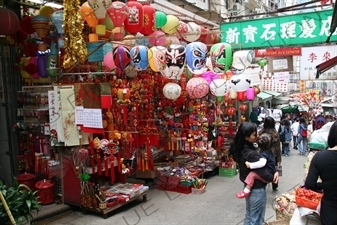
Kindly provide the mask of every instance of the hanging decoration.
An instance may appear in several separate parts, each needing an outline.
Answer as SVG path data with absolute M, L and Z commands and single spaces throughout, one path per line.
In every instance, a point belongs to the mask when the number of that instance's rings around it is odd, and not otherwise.
M 149 64 L 148 61 L 148 48 L 145 46 L 135 46 L 130 50 L 131 66 L 133 66 L 137 71 L 141 71 L 146 70 Z
M 255 88 L 253 87 L 249 87 L 246 92 L 246 99 L 250 101 L 254 100 L 255 96 Z
M 55 11 L 54 8 L 50 7 L 52 6 L 43 5 L 39 10 L 39 15 L 42 15 L 48 17 L 46 18 L 50 18 Z
M 141 31 L 139 32 L 142 33 L 143 35 L 147 35 L 151 34 L 156 31 L 156 21 L 155 10 L 148 2 L 144 3 L 142 7 L 143 7 L 144 17 L 143 27 Z
M 252 62 L 253 58 L 254 51 L 252 50 L 241 50 L 243 51 L 238 51 L 234 52 L 233 56 L 233 60 L 232 67 L 238 70 L 244 70 L 250 66 Z
M 233 60 L 232 55 L 232 49 L 230 44 L 224 43 L 219 43 L 213 45 L 210 50 L 210 56 L 212 63 L 214 71 L 218 73 L 222 73 L 228 70 L 229 70 Z
M 163 88 L 163 93 L 166 98 L 173 100 L 175 100 L 179 98 L 181 94 L 182 90 L 179 84 L 175 83 L 167 83 Z
M 245 112 L 247 111 L 248 107 L 247 105 L 242 103 L 239 107 L 239 108 L 241 112 L 241 122 L 242 122 L 246 121 Z
M 48 76 L 53 78 L 56 77 L 57 73 L 59 69 L 59 57 L 58 52 L 56 46 L 56 44 L 52 41 L 51 45 L 50 52 L 47 57 L 47 70 L 46 68 Z
M 128 2 L 126 4 L 128 8 L 128 16 L 125 21 L 124 24 L 124 26 L 125 30 L 131 34 L 136 34 L 142 30 L 144 21 L 144 14 L 142 5 L 137 1 L 135 0 L 128 0 Z
M 96 18 L 99 20 L 104 20 L 106 15 L 107 10 L 110 6 L 111 4 L 111 0 L 88 0 L 88 3 L 89 5 L 92 9 Z
M 168 34 L 172 34 L 176 32 L 179 26 L 179 20 L 176 16 L 172 15 L 167 15 L 167 21 L 165 25 L 161 27 L 161 30 Z
M 84 2 L 81 7 L 80 10 L 81 14 L 83 18 L 87 23 L 90 28 L 95 28 L 98 24 L 98 20 L 95 15 L 93 10 L 90 6 L 88 2 Z M 68 17 L 64 16 L 65 19 L 66 17 L 68 22 Z
M 244 92 L 249 88 L 251 84 L 251 80 L 243 75 L 235 75 L 230 78 L 230 87 L 237 92 Z
M 82 35 L 83 26 L 82 21 L 82 17 L 78 9 L 80 5 L 79 0 L 71 0 L 64 2 L 64 18 L 68 18 L 63 25 L 63 28 L 65 33 L 64 40 L 65 53 L 63 64 L 63 68 L 68 68 L 74 65 L 78 60 L 80 63 L 84 63 L 86 59 L 88 54 L 85 42 Z
M 115 64 L 118 68 L 123 69 L 127 68 L 130 64 L 130 53 L 129 49 L 124 46 L 121 45 L 116 47 L 113 50 L 113 59 Z
M 153 71 L 158 72 L 164 71 L 167 65 L 166 64 L 166 48 L 161 46 L 153 46 L 155 47 L 151 47 L 148 52 L 148 59 L 150 67 Z
M 160 11 L 156 11 L 155 14 L 155 22 L 156 28 L 160 28 L 164 26 L 167 22 L 167 18 L 166 14 Z
M 118 1 L 114 1 L 107 10 L 109 16 L 112 22 L 115 27 L 120 27 L 124 26 L 124 22 L 126 18 L 127 18 L 129 14 L 129 10 L 126 4 L 122 2 Z
M 167 66 L 164 71 L 161 71 L 163 76 L 164 76 L 169 79 L 175 79 L 179 80 L 182 73 L 184 69 L 186 54 L 186 49 L 184 46 L 180 45 L 171 45 L 167 48 L 166 53 L 166 60 Z
M 190 71 L 195 74 L 201 74 L 207 70 L 206 65 L 207 52 L 208 53 L 207 47 L 204 43 L 198 42 L 194 42 L 189 44 L 186 46 L 186 60 L 187 66 Z
M 153 32 L 149 37 L 148 40 L 151 45 L 156 46 L 164 46 L 166 42 L 166 36 L 164 32 L 158 30 L 158 31 Z
M 58 39 L 58 47 L 63 48 L 64 46 L 64 38 L 63 21 L 64 11 L 62 10 L 58 10 L 51 15 L 51 20 L 55 26 L 56 29 L 59 36 Z
M 46 38 L 49 33 L 49 18 L 45 16 L 39 15 L 37 15 L 33 17 L 31 21 L 31 24 L 37 34 L 39 38 Z
M 210 86 L 210 92 L 215 96 L 220 97 L 218 96 L 223 96 L 229 92 L 229 87 L 228 83 L 226 79 L 218 78 L 220 79 L 215 79 L 211 81 Z
M 188 30 L 187 33 L 183 34 L 181 34 L 184 40 L 188 42 L 193 42 L 199 39 L 201 30 L 200 31 L 200 26 L 193 22 L 188 22 L 187 25 Z
M 116 68 L 116 66 L 113 59 L 113 54 L 111 50 L 109 53 L 108 51 L 104 57 L 103 64 L 104 71 L 111 71 L 111 70 Z
M 209 86 L 207 82 L 204 78 L 200 77 L 194 77 L 189 80 L 186 85 L 186 90 L 190 98 L 194 99 L 195 98 L 201 98 L 205 96 L 206 96 L 209 91 Z
M 20 24 L 18 16 L 12 11 L 5 8 L 0 8 L 0 34 L 3 35 L 9 35 L 7 36 L 13 35 L 19 30 L 20 26 Z

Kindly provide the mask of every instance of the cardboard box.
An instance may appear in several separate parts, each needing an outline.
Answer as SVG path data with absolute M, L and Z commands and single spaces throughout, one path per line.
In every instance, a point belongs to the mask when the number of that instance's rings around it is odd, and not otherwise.
M 151 179 L 156 177 L 156 171 L 146 170 L 144 171 L 137 171 L 136 174 L 136 178 L 147 178 Z

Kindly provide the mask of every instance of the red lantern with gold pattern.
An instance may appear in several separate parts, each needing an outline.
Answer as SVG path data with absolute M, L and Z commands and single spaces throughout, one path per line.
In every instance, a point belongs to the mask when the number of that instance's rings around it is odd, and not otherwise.
M 236 114 L 236 109 L 232 106 L 228 106 L 230 107 L 227 107 L 225 111 L 226 113 L 230 118 Z
M 149 35 L 153 33 L 156 29 L 155 10 L 149 3 L 144 3 L 143 6 L 144 19 L 143 23 L 143 27 L 140 33 L 144 35 Z
M 239 107 L 240 110 L 243 114 L 248 108 L 249 107 L 245 104 L 241 104 Z
M 129 0 L 126 4 L 128 7 L 129 13 L 124 23 L 124 26 L 125 30 L 131 34 L 136 34 L 142 30 L 144 21 L 144 17 L 143 8 L 141 4 L 135 0 Z
M 5 35 L 9 36 L 13 35 L 19 30 L 20 26 L 20 22 L 18 16 L 12 11 L 5 8 L 0 8 L 0 35 Z

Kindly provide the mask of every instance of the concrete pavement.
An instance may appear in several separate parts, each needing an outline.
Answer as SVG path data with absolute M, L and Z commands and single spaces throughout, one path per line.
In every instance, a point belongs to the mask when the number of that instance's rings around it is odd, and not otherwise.
M 209 224 L 216 225 L 236 225 L 243 224 L 243 220 L 245 211 L 245 200 L 236 198 L 235 193 L 242 189 L 242 184 L 239 180 L 238 175 L 232 178 L 222 177 L 215 175 L 209 177 L 206 192 L 200 195 L 192 194 L 188 195 L 165 191 L 150 189 L 148 196 L 148 200 L 145 204 L 141 200 L 130 203 L 110 213 L 108 219 L 103 219 L 100 214 L 90 213 L 85 215 L 78 209 L 73 209 L 62 214 L 34 224 L 63 225 L 109 225 L 113 224 L 120 225 L 173 225 L 177 224 L 182 225 L 205 225 Z M 282 157 L 283 175 L 280 179 L 279 187 L 277 191 L 272 191 L 271 184 L 267 189 L 267 197 L 268 201 L 265 219 L 268 222 L 276 220 L 273 204 L 275 197 L 302 184 L 305 177 L 305 171 L 303 166 L 306 161 L 307 157 L 299 155 L 297 150 L 291 149 L 290 157 Z

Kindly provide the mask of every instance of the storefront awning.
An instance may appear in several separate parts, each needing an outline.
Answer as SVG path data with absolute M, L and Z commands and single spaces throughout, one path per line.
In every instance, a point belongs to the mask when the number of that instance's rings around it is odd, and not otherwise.
M 277 97 L 281 96 L 281 93 L 274 91 L 261 91 L 264 92 L 267 94 L 271 95 L 276 98 Z
M 256 96 L 263 100 L 267 100 L 272 98 L 272 95 L 266 93 L 262 91 L 263 92 L 261 92 Z
M 316 75 L 316 79 L 318 79 L 320 75 L 321 74 L 325 72 L 330 69 L 336 65 L 337 65 L 337 56 L 335 57 L 334 57 L 316 66 L 317 71 Z

